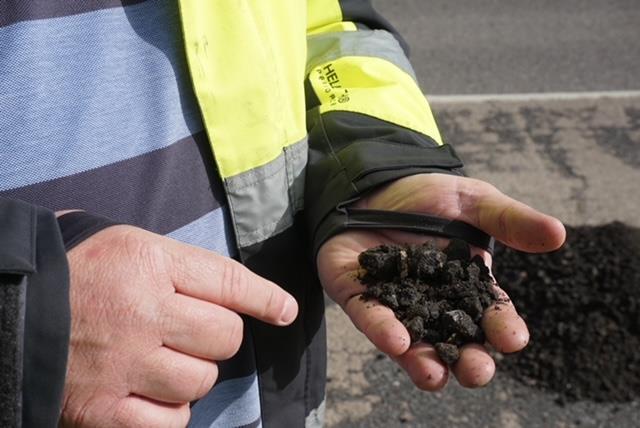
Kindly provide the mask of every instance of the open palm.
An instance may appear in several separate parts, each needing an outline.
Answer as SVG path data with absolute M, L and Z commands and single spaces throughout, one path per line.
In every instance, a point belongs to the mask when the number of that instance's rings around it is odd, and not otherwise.
M 502 194 L 494 187 L 482 181 L 461 177 L 438 174 L 423 174 L 400 179 L 357 202 L 356 207 L 360 208 L 419 213 L 463 221 L 477 227 L 507 245 L 522 251 L 533 252 L 551 251 L 561 246 L 565 238 L 564 228 L 560 222 Z M 412 344 L 407 330 L 390 309 L 374 301 L 363 301 L 360 296 L 364 289 L 357 278 L 358 256 L 362 251 L 383 244 L 416 243 L 433 240 L 443 248 L 448 240 L 405 232 L 383 229 L 346 231 L 328 240 L 320 249 L 317 261 L 321 281 L 328 295 L 341 306 L 359 330 L 363 332 L 376 347 L 390 356 L 404 369 L 419 388 L 427 390 L 438 390 L 446 384 L 448 377 L 448 367 L 438 358 L 432 344 L 421 343 Z M 529 338 L 527 327 L 511 303 L 507 302 L 492 307 L 485 312 L 482 323 L 488 342 L 499 351 L 509 353 L 525 348 Z M 483 386 L 490 381 L 495 371 L 495 364 L 484 347 L 476 343 L 462 347 L 460 359 L 451 369 L 461 385 L 469 387 Z M 491 267 L 491 255 L 477 248 L 472 253 L 481 255 L 487 265 Z

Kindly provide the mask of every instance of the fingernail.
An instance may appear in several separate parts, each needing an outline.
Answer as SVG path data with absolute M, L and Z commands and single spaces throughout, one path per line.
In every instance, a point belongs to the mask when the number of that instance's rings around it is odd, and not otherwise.
M 280 322 L 285 325 L 292 323 L 296 319 L 298 311 L 298 306 L 296 300 L 292 297 L 288 297 L 285 301 L 284 307 L 282 313 L 280 317 Z

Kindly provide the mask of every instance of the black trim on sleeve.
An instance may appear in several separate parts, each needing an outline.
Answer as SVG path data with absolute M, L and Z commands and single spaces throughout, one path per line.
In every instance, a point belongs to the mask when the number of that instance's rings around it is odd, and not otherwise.
M 25 325 L 24 336 L 23 385 L 22 427 L 56 427 L 61 412 L 67 363 L 70 327 L 69 280 L 68 264 L 65 251 L 54 213 L 43 208 L 37 208 L 36 263 L 37 272 L 27 278 Z
M 0 321 L 0 355 L 0 421 L 2 426 L 43 427 L 57 427 L 62 404 L 70 330 L 69 279 L 67 259 L 57 222 L 52 211 L 14 199 L 0 198 Z
M 435 141 L 427 136 L 403 127 L 369 116 L 352 112 L 334 111 L 320 114 L 317 108 L 308 113 L 309 137 L 309 160 L 307 170 L 305 194 L 311 196 L 306 198 L 306 217 L 310 235 L 313 239 L 314 259 L 322 244 L 332 236 L 344 230 L 347 225 L 347 213 L 340 209 L 348 202 L 352 202 L 368 192 L 394 180 L 415 174 L 435 172 L 456 175 L 464 175 L 462 170 L 463 164 L 450 145 L 437 145 Z
M 58 218 L 58 223 L 66 251 L 70 250 L 96 233 L 108 227 L 121 224 L 105 217 L 81 211 L 75 211 L 63 215 Z

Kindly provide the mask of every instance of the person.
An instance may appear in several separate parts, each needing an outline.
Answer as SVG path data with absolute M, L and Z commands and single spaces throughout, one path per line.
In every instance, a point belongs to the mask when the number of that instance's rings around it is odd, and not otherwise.
M 557 249 L 565 239 L 562 223 L 508 197 L 489 184 L 463 176 L 462 163 L 450 145 L 444 144 L 406 55 L 406 46 L 398 34 L 365 0 L 254 1 L 124 0 L 25 2 L 7 0 L 0 10 L 0 315 L 2 320 L 1 426 L 318 426 L 322 424 L 326 359 L 323 290 L 344 309 L 357 328 L 404 369 L 418 388 L 430 391 L 442 388 L 450 374 L 429 343 L 411 343 L 405 327 L 382 305 L 365 305 L 358 297 L 363 288 L 353 277 L 359 251 L 382 243 L 421 242 L 430 238 L 400 230 L 352 228 L 352 209 L 421 213 L 465 222 L 520 250 L 538 252 Z M 488 310 L 482 321 L 489 342 L 501 352 L 514 352 L 527 345 L 528 329 L 511 304 L 503 303 L 500 310 Z M 482 386 L 491 380 L 496 366 L 482 345 L 467 345 L 451 372 L 464 387 Z M 489 265 L 491 254 L 476 248 Z

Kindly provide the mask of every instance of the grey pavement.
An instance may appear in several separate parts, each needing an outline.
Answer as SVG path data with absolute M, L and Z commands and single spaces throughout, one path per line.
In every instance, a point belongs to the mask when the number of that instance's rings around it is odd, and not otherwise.
M 424 88 L 431 94 L 465 94 L 640 90 L 640 1 L 546 0 L 531 1 L 451 0 L 373 0 L 377 7 L 402 31 L 413 49 L 413 63 Z M 640 227 L 640 97 L 579 99 L 564 99 L 434 103 L 433 108 L 445 140 L 455 146 L 465 161 L 469 175 L 489 181 L 508 194 L 557 217 L 570 225 L 599 224 L 617 220 Z M 434 394 L 418 392 L 399 368 L 367 342 L 335 304 L 327 303 L 329 355 L 326 426 L 331 427 L 493 427 L 501 428 L 594 427 L 640 427 L 640 398 L 630 403 L 602 403 L 580 402 L 561 406 L 554 395 L 525 385 L 500 372 L 487 388 L 465 391 L 453 379 L 443 391 Z

